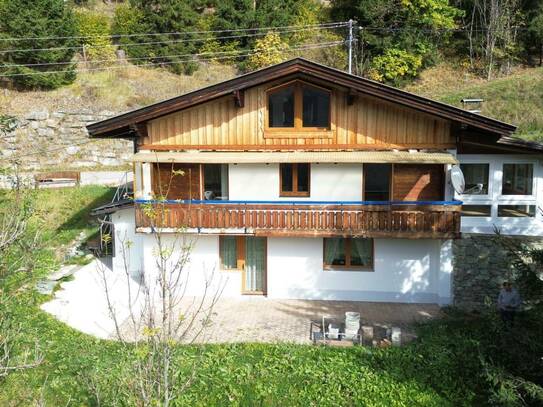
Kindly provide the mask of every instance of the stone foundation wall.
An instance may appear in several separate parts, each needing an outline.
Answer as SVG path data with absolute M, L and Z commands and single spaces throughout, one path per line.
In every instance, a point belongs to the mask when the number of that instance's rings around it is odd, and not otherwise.
M 116 114 L 112 112 L 104 112 L 94 113 L 90 111 L 57 111 L 38 110 L 30 112 L 23 117 L 17 117 L 15 130 L 0 138 L 0 164 L 17 162 L 21 170 L 37 170 L 53 168 L 93 168 L 121 166 L 127 164 L 127 160 L 133 150 L 132 142 L 123 140 L 97 140 L 89 139 L 85 126 L 90 123 L 103 120 Z
M 454 305 L 465 309 L 478 309 L 483 307 L 486 301 L 496 302 L 499 291 L 503 282 L 514 277 L 515 271 L 511 264 L 511 259 L 506 251 L 496 239 L 496 235 L 463 234 L 463 238 L 454 240 L 453 245 L 453 291 Z M 525 243 L 534 246 L 541 246 L 541 239 L 530 237 L 514 237 L 521 240 Z

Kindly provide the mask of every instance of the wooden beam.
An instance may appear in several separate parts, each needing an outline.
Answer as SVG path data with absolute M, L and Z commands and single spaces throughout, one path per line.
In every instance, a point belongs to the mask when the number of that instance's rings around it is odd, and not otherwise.
M 396 149 L 400 150 L 419 149 L 444 150 L 457 147 L 454 143 L 441 143 L 439 144 L 407 144 L 403 145 L 391 144 L 326 144 L 283 145 L 277 144 L 233 145 L 207 145 L 195 144 L 169 145 L 149 144 L 140 146 L 140 150 L 163 151 L 176 151 L 191 150 L 214 151 L 285 151 L 304 150 L 308 151 L 319 150 L 349 150 L 372 151 L 389 150 Z
M 238 89 L 233 91 L 235 106 L 239 108 L 243 108 L 244 106 L 244 94 L 245 94 L 244 90 L 243 90 Z
M 358 97 L 358 95 L 354 89 L 349 89 L 349 90 L 347 94 L 347 105 L 350 106 L 354 104 Z

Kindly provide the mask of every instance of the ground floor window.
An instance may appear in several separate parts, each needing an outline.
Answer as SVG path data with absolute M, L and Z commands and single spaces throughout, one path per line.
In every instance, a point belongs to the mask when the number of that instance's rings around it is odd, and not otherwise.
M 243 242 L 240 237 L 236 236 L 220 236 L 219 240 L 219 244 L 221 267 L 222 270 L 236 270 L 240 268 L 239 262 L 241 259 Z
M 365 238 L 324 238 L 324 257 L 323 261 L 325 269 L 337 269 L 354 270 L 373 271 L 373 259 L 374 255 L 373 244 L 373 239 Z

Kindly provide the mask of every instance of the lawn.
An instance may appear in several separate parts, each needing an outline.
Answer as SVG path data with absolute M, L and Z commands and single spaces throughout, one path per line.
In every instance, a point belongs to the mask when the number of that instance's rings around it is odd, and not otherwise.
M 171 405 L 236 405 L 295 406 L 299 405 L 340 406 L 360 405 L 373 406 L 441 406 L 522 405 L 515 396 L 520 392 L 526 402 L 536 406 L 543 398 L 540 393 L 543 371 L 541 364 L 543 345 L 536 334 L 543 331 L 542 313 L 535 310 L 524 315 L 516 332 L 505 332 L 492 314 L 467 315 L 451 310 L 444 319 L 419 326 L 419 341 L 401 348 L 373 349 L 359 347 L 347 348 L 331 348 L 284 344 L 250 344 L 179 346 L 175 348 L 175 364 L 180 377 L 186 376 L 196 360 L 196 376 L 192 386 L 177 396 Z M 0 382 L 0 406 L 34 406 L 41 401 L 48 406 L 129 406 L 138 404 L 129 398 L 121 384 L 126 382 L 126 368 L 140 355 L 137 349 L 111 341 L 99 340 L 75 331 L 40 310 L 39 305 L 48 298 L 37 294 L 27 285 L 17 290 L 2 312 L 12 324 L 19 327 L 18 339 L 13 343 L 15 352 L 21 353 L 38 345 L 44 357 L 39 367 L 13 373 Z M 39 249 L 26 254 L 34 265 L 30 279 L 38 277 L 61 263 L 66 246 L 83 231 L 88 237 L 97 229 L 87 214 L 90 209 L 111 198 L 111 189 L 95 187 L 84 187 L 72 189 L 36 191 L 37 207 L 31 227 L 42 230 Z

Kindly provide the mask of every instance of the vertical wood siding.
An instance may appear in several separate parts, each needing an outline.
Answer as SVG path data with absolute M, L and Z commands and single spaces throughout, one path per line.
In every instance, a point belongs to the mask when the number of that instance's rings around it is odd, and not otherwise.
M 331 130 L 327 136 L 320 133 L 303 132 L 293 133 L 291 137 L 271 137 L 265 131 L 266 90 L 269 86 L 259 86 L 245 91 L 245 103 L 243 108 L 236 107 L 232 97 L 225 97 L 212 101 L 153 120 L 148 123 L 148 136 L 143 143 L 148 146 L 237 146 L 241 147 L 262 146 L 282 146 L 303 145 L 309 148 L 313 145 L 329 145 L 333 148 L 338 145 L 379 149 L 400 147 L 423 146 L 441 148 L 454 145 L 449 122 L 420 112 L 367 97 L 357 97 L 352 105 L 348 105 L 346 93 L 338 90 L 332 91 L 331 112 Z
M 443 165 L 404 164 L 395 164 L 393 175 L 393 201 L 438 201 L 443 199 L 444 187 L 444 169 Z

